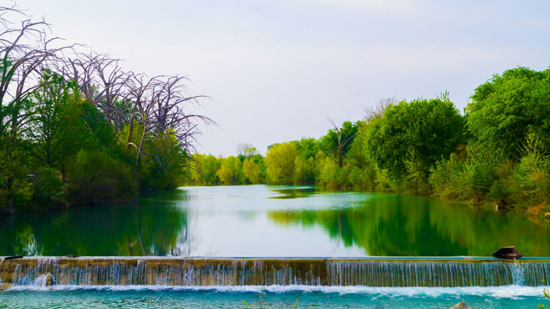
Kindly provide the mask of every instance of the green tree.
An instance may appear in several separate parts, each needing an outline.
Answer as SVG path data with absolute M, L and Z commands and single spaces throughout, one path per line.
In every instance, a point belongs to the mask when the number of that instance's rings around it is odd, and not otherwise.
M 536 71 L 522 67 L 507 70 L 501 75 L 496 74 L 490 80 L 476 88 L 471 103 L 466 107 L 467 117 L 467 128 L 472 138 L 472 144 L 480 146 L 484 150 L 503 161 L 509 159 L 517 162 L 521 156 L 521 146 L 529 132 L 537 134 L 545 144 L 550 145 L 550 103 L 550 69 L 543 71 Z
M 98 149 L 94 150 L 80 150 L 77 155 L 76 159 L 69 169 L 70 191 L 74 202 L 78 204 L 90 204 L 103 203 L 115 200 L 122 200 L 135 196 L 138 191 L 137 183 L 133 176 L 132 169 L 130 165 L 112 156 L 107 149 Z
M 289 142 L 295 146 L 298 153 L 295 162 L 295 169 L 294 184 L 304 184 L 311 185 L 315 184 L 316 176 L 316 156 L 320 150 L 319 149 L 319 144 L 317 140 L 313 138 L 303 138 L 296 141 Z
M 295 163 L 298 153 L 296 147 L 291 143 L 285 143 L 273 145 L 271 149 L 268 150 L 266 157 L 267 174 L 271 182 L 278 184 L 292 184 L 295 171 Z
M 80 94 L 77 84 L 71 81 L 65 81 L 61 76 L 45 69 L 40 85 L 32 94 L 32 109 L 30 118 L 26 126 L 25 135 L 30 140 L 31 154 L 39 166 L 47 166 L 60 170 L 64 180 L 68 164 L 77 151 L 84 145 L 86 138 L 82 132 L 85 128 Z
M 257 184 L 260 183 L 261 177 L 261 173 L 260 166 L 250 159 L 245 159 L 242 167 L 244 176 L 253 184 Z
M 230 156 L 222 160 L 221 168 L 216 172 L 221 182 L 227 185 L 241 184 L 243 180 L 243 175 L 242 164 L 239 158 L 234 156 Z
M 421 99 L 410 102 L 403 101 L 396 105 L 389 105 L 381 118 L 375 119 L 369 123 L 366 141 L 366 150 L 369 156 L 373 158 L 379 168 L 388 170 L 393 178 L 399 179 L 407 173 L 407 167 L 413 167 L 406 162 L 413 159 L 417 169 L 421 167 L 422 173 L 427 173 L 429 168 L 443 157 L 447 158 L 463 140 L 464 136 L 463 131 L 463 118 L 445 94 L 442 98 L 427 100 Z
M 0 148 L 0 212 L 15 212 L 25 208 L 31 200 L 33 192 L 32 184 L 29 181 L 30 168 L 28 164 L 28 153 L 21 145 L 20 141 L 13 142 L 8 136 L 0 136 L 0 144 L 4 146 Z
M 333 121 L 329 119 L 333 125 L 334 128 L 329 130 L 325 136 L 321 137 L 319 141 L 320 149 L 324 151 L 330 159 L 331 158 L 341 169 L 343 166 L 345 156 L 356 135 L 360 122 L 352 123 L 348 121 L 344 122 L 341 127 L 336 126 L 336 125 Z

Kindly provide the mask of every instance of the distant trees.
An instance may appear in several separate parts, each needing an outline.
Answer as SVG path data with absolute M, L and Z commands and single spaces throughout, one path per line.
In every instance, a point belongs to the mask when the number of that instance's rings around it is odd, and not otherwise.
M 227 185 L 238 184 L 242 183 L 243 179 L 243 173 L 242 164 L 238 157 L 232 156 L 227 157 L 229 158 L 224 159 L 221 165 L 219 170 L 217 172 L 218 177 L 222 183 Z
M 537 215 L 550 210 L 550 116 L 550 69 L 540 72 L 524 68 L 516 68 L 495 76 L 477 88 L 463 116 L 457 109 L 446 92 L 437 98 L 398 102 L 395 97 L 380 99 L 373 107 L 365 109 L 365 119 L 354 123 L 346 121 L 339 125 L 330 120 L 332 127 L 324 136 L 274 144 L 268 147 L 265 159 L 259 154 L 249 154 L 246 149 L 255 149 L 251 145 L 241 144 L 237 147 L 244 177 L 240 184 L 252 183 L 314 185 L 337 189 L 354 189 L 376 191 L 389 191 L 411 194 L 440 196 L 447 199 L 493 204 L 499 207 L 524 206 L 530 214 Z M 229 157 L 216 159 L 221 166 L 237 161 Z M 238 183 L 231 176 L 226 183 Z

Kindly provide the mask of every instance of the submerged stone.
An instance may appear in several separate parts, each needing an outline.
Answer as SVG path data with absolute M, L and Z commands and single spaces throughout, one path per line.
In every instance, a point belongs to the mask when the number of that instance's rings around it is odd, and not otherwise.
M 492 256 L 496 258 L 503 259 L 517 259 L 523 257 L 523 255 L 516 247 L 512 246 L 507 246 L 509 247 L 503 247 L 497 250 Z
M 451 307 L 450 309 L 473 309 L 472 307 L 468 307 L 466 303 L 464 301 L 462 302 L 457 304 Z
M 11 288 L 11 284 L 4 284 L 0 283 L 0 291 L 3 291 L 8 289 Z

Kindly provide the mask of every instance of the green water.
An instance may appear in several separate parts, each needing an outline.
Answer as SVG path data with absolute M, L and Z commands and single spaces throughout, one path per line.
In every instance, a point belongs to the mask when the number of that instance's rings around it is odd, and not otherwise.
M 550 256 L 550 223 L 529 221 L 512 213 L 496 213 L 465 205 L 446 203 L 435 198 L 375 193 L 351 192 L 328 192 L 305 187 L 258 186 L 192 187 L 152 194 L 127 204 L 94 206 L 64 211 L 11 216 L 0 219 L 0 255 L 66 255 L 91 256 L 120 255 L 270 257 L 452 256 L 489 256 L 500 246 L 515 245 L 527 256 Z

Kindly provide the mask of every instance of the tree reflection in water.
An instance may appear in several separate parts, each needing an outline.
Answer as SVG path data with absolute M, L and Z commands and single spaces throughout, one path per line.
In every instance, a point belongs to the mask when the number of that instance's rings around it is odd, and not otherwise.
M 550 252 L 548 245 L 550 241 L 550 224 L 532 222 L 513 213 L 504 214 L 481 210 L 477 207 L 460 204 L 455 204 L 428 197 L 375 193 L 359 207 L 347 208 L 336 207 L 321 209 L 293 210 L 275 210 L 268 213 L 270 219 L 282 225 L 300 225 L 304 227 L 321 226 L 333 238 L 341 240 L 345 246 L 358 246 L 364 248 L 367 254 L 373 256 L 489 256 L 500 247 L 510 245 L 516 246 L 527 256 L 548 256 Z
M 154 255 L 159 256 L 174 255 L 181 256 L 190 253 L 192 240 L 188 230 L 188 215 L 186 210 L 169 204 L 171 201 L 185 199 L 185 191 L 178 191 L 157 192 L 152 198 L 145 197 L 131 203 L 115 205 L 101 205 L 65 211 L 18 215 L 0 219 L 0 255 L 36 255 L 55 256 L 72 254 L 78 256 L 97 256 L 122 255 L 133 256 Z

